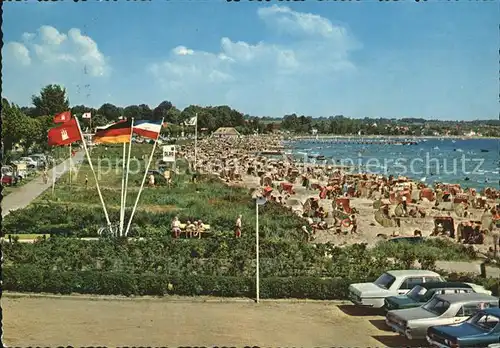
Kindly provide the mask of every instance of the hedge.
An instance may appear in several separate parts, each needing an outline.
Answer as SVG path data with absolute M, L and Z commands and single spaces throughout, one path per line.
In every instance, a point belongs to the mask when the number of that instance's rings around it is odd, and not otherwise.
M 55 271 L 41 270 L 32 266 L 24 265 L 13 267 L 5 267 L 3 271 L 3 290 L 22 292 L 40 292 L 66 294 L 76 293 L 85 294 L 114 295 L 151 295 L 155 296 L 172 295 L 195 296 L 205 295 L 223 297 L 244 297 L 253 298 L 255 294 L 255 278 L 185 275 L 174 276 L 165 274 L 148 273 L 136 274 L 120 271 L 114 272 L 84 271 Z M 349 284 L 356 282 L 370 281 L 374 279 L 357 279 L 306 277 L 273 277 L 260 279 L 260 297 L 273 299 L 288 298 L 327 300 L 347 300 Z M 497 296 L 500 285 L 500 280 L 491 278 L 485 279 L 473 275 L 463 274 L 448 274 L 447 278 L 451 280 L 471 282 L 483 285 Z

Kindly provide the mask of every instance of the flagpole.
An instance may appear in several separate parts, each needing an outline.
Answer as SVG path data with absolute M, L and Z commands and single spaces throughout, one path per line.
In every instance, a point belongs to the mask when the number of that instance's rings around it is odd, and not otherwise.
M 56 173 L 57 159 L 54 162 L 52 169 L 52 196 L 54 196 L 55 192 L 55 184 L 56 180 L 55 175 Z M 56 150 L 57 152 L 57 147 Z M 57 155 L 55 156 L 57 157 Z
M 129 143 L 127 165 L 125 181 L 125 191 L 123 199 L 123 216 L 121 224 L 121 228 L 123 232 L 124 225 L 126 206 L 127 195 L 128 189 L 128 176 L 130 168 L 131 147 L 132 145 L 133 128 L 134 124 L 134 118 L 132 118 L 131 127 L 130 141 Z
M 130 228 L 132 221 L 134 215 L 141 195 L 148 172 L 150 166 L 153 158 L 159 136 L 160 136 L 161 131 L 160 131 L 154 143 L 152 151 L 143 177 L 140 189 L 136 198 L 136 200 L 130 217 L 128 221 L 127 227 L 125 232 L 125 236 L 127 236 L 130 229 Z M 163 123 L 163 118 L 161 123 L 162 125 Z
M 107 222 L 108 226 L 111 227 L 111 223 L 109 217 L 102 195 L 99 185 L 97 177 L 89 154 L 86 142 L 83 136 L 79 122 L 77 118 L 76 119 L 76 120 L 79 132 L 82 139 L 83 146 L 86 153 L 87 159 L 89 163 L 91 170 L 92 170 L 98 192 L 103 208 Z
M 72 146 L 73 145 L 69 144 L 69 179 L 70 191 L 72 187 L 72 155 Z M 83 139 L 83 136 L 82 137 Z
M 197 167 L 197 125 L 198 115 L 196 112 L 195 117 L 196 117 L 195 128 L 195 141 L 194 158 L 194 169 L 196 173 Z
M 123 212 L 124 205 L 123 204 L 124 197 L 125 181 L 125 176 L 126 162 L 125 164 L 126 158 L 126 143 L 123 143 L 123 147 L 122 166 L 122 175 L 121 196 L 120 215 L 119 235 L 122 236 L 123 232 L 122 228 L 123 222 L 124 217 Z

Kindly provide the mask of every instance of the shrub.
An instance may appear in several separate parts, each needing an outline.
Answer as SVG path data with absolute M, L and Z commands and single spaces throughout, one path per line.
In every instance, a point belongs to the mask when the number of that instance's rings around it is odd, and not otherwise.
M 255 294 L 255 279 L 246 277 L 202 276 L 190 274 L 182 274 L 172 275 L 150 272 L 137 274 L 120 271 L 64 271 L 42 270 L 32 266 L 4 267 L 4 283 L 3 290 L 26 292 L 43 292 L 67 294 L 74 293 L 79 293 L 109 295 L 151 295 L 162 296 L 166 294 L 189 296 L 197 296 L 202 295 L 228 297 L 248 297 L 253 298 Z M 366 279 L 306 277 L 269 277 L 260 279 L 260 297 L 272 299 L 289 298 L 327 300 L 347 300 L 349 284 L 356 282 L 373 281 L 374 278 Z M 498 296 L 499 279 L 489 278 L 485 279 L 469 274 L 448 274 L 447 279 L 454 281 L 463 281 L 481 284 Z

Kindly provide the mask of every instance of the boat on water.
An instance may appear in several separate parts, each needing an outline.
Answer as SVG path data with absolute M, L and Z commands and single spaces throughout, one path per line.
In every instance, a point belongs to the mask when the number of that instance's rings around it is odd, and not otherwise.
M 485 149 L 481 149 L 480 151 L 484 153 L 487 152 L 489 152 L 489 150 Z

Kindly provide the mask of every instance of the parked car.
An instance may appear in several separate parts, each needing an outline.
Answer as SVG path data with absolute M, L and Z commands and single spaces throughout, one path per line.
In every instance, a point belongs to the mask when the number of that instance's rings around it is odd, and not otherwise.
M 27 156 L 37 162 L 37 167 L 42 167 L 47 163 L 47 159 L 45 155 L 43 154 L 34 154 L 29 156 Z
M 363 283 L 351 284 L 349 287 L 349 300 L 356 305 L 377 308 L 382 308 L 386 297 L 405 294 L 417 285 L 427 282 L 438 282 L 444 280 L 438 273 L 426 270 L 393 270 L 383 273 L 374 283 Z
M 427 331 L 427 340 L 431 345 L 439 347 L 461 347 L 459 348 L 485 347 L 498 344 L 500 348 L 500 308 L 489 308 L 478 312 L 459 325 L 447 325 L 430 327 Z
M 38 167 L 38 162 L 35 160 L 29 157 L 21 157 L 19 161 L 27 164 L 28 168 L 34 168 Z
M 385 299 L 384 309 L 391 310 L 419 307 L 430 301 L 435 294 L 471 293 L 483 293 L 491 296 L 492 292 L 479 285 L 470 283 L 454 282 L 434 282 L 432 283 L 425 283 L 414 287 L 411 291 L 404 295 L 400 296 L 391 296 Z
M 498 308 L 499 304 L 499 298 L 490 295 L 474 293 L 465 293 L 461 294 L 448 294 L 436 295 L 428 302 L 421 307 L 388 311 L 386 318 L 386 324 L 396 332 L 410 340 L 415 339 L 422 339 L 426 338 L 428 328 L 432 326 L 456 324 L 464 321 L 482 309 L 492 307 Z

